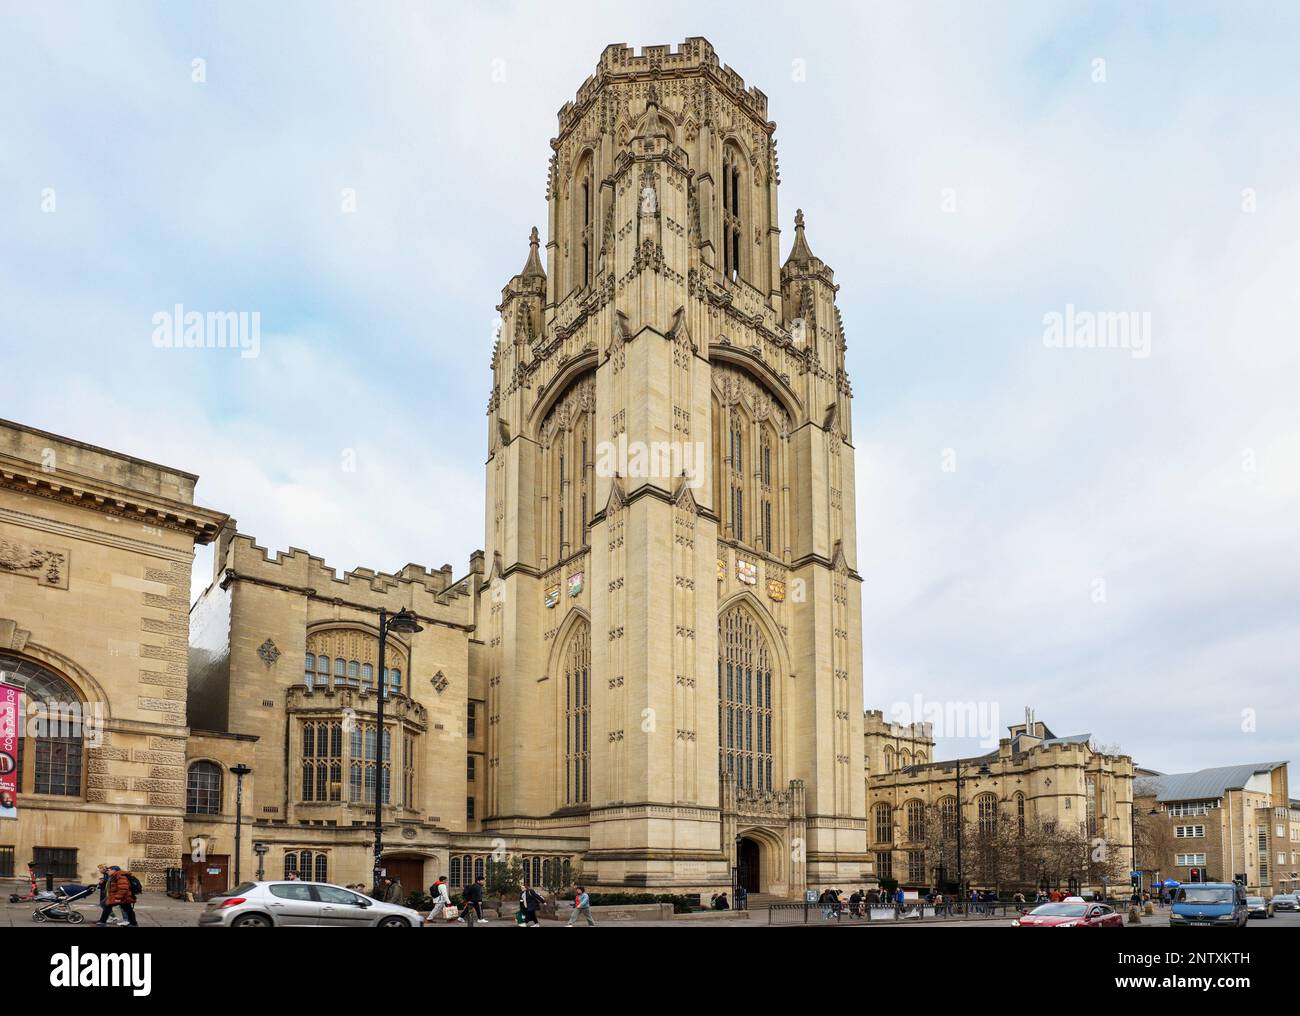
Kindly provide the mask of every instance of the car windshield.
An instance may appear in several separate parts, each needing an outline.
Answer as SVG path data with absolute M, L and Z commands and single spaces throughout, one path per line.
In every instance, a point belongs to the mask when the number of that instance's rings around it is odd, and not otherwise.
M 1189 888 L 1180 891 L 1180 897 L 1179 901 L 1194 904 L 1226 904 L 1232 902 L 1232 890 L 1224 888 Z
M 1285 894 L 1274 897 L 1275 902 L 1281 901 L 1290 902 L 1297 902 L 1297 896 L 1290 894 Z
M 1079 904 L 1049 903 L 1035 909 L 1031 912 L 1033 916 L 1060 917 L 1082 917 L 1086 915 L 1088 909 L 1086 905 Z

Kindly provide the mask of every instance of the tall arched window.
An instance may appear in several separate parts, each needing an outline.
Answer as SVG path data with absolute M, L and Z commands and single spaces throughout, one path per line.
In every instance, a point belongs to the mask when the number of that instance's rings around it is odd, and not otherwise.
M 596 253 L 594 233 L 595 182 L 592 155 L 588 151 L 578 163 L 573 176 L 572 192 L 571 223 L 572 234 L 570 254 L 572 268 L 571 273 L 572 287 L 580 289 L 589 288 L 594 280 L 595 258 Z
M 83 792 L 84 743 L 83 706 L 81 698 L 68 682 L 50 670 L 32 661 L 7 654 L 0 654 L 0 682 L 20 688 L 20 718 L 17 757 L 17 790 L 21 792 L 66 797 L 80 797 Z M 31 720 L 36 720 L 36 735 L 25 734 L 32 727 Z
M 725 277 L 730 280 L 737 280 L 745 274 L 744 245 L 744 215 L 747 204 L 745 185 L 747 162 L 739 147 L 733 142 L 727 142 L 723 148 L 722 185 L 723 263 Z
M 883 751 L 883 759 L 882 772 L 886 774 L 893 772 L 895 768 L 895 752 L 892 746 L 886 746 Z
M 787 549 L 781 521 L 787 491 L 785 453 L 789 424 L 788 414 L 777 398 L 748 371 L 721 362 L 712 367 L 713 481 L 715 505 L 721 517 L 721 535 L 763 553 L 781 556 Z
M 590 627 L 587 621 L 579 619 L 571 633 L 563 656 L 564 736 L 565 803 L 570 805 L 589 801 L 590 742 Z
M 539 429 L 539 443 L 543 452 L 538 458 L 537 488 L 540 492 L 545 536 L 542 545 L 548 568 L 587 545 L 587 528 L 594 513 L 595 395 L 595 375 L 589 373 L 569 386 L 547 413 Z
M 893 810 L 890 804 L 882 801 L 874 807 L 875 843 L 891 843 L 893 839 Z
M 991 834 L 996 831 L 998 812 L 998 803 L 996 795 L 990 793 L 980 794 L 977 800 L 978 827 L 981 834 Z
M 1023 836 L 1025 832 L 1026 817 L 1025 812 L 1025 798 L 1024 794 L 1018 792 L 1015 796 L 1015 800 L 1018 835 Z
M 205 815 L 221 814 L 222 779 L 221 768 L 215 763 L 208 761 L 197 761 L 188 768 L 187 779 L 186 814 Z
M 773 669 L 771 653 L 757 622 L 749 608 L 737 604 L 725 612 L 719 622 L 719 666 L 718 673 L 719 727 L 719 771 L 731 773 L 738 788 L 772 792 L 775 784 L 773 737 Z
M 921 800 L 910 800 L 906 806 L 907 832 L 909 842 L 915 843 L 925 841 L 926 835 L 925 806 Z
M 938 803 L 938 808 L 942 838 L 946 842 L 956 837 L 957 833 L 958 814 L 956 798 L 952 796 L 948 796 L 941 799 Z

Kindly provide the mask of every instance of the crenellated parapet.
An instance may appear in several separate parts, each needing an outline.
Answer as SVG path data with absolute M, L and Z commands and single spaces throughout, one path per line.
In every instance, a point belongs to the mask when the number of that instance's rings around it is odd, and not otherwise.
M 221 558 L 215 564 L 215 572 L 223 587 L 237 581 L 273 586 L 317 599 L 328 600 L 377 612 L 381 608 L 396 610 L 404 606 L 425 617 L 450 624 L 465 625 L 472 623 L 472 599 L 482 575 L 473 571 L 456 581 L 449 563 L 436 570 L 410 563 L 393 574 L 359 566 L 340 574 L 323 559 L 297 547 L 273 554 L 248 535 L 237 533 L 220 543 Z

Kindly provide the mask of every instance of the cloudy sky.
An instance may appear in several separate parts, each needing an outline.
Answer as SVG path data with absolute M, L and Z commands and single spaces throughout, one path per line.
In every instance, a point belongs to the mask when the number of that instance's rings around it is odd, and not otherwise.
M 1088 732 L 1161 771 L 1300 757 L 1300 119 L 1300 11 L 1287 4 L 765 4 L 629 3 L 581 4 L 6 4 L 0 23 L 0 416 L 200 473 L 199 500 L 229 512 L 266 547 L 306 547 L 338 568 L 452 564 L 458 575 L 481 540 L 490 333 L 501 286 L 524 262 L 529 227 L 545 224 L 544 181 L 555 117 L 610 43 L 664 44 L 703 34 L 745 79 L 766 91 L 778 127 L 786 246 L 796 206 L 805 210 L 811 247 L 837 270 L 854 387 L 867 704 L 893 714 L 969 701 L 1010 724 L 1030 705 L 1060 734 Z M 260 311 L 261 355 L 154 348 L 153 315 L 179 304 L 188 309 Z M 1062 348 L 1045 341 L 1047 315 L 1081 314 L 1135 312 L 1144 348 Z M 948 725 L 940 754 L 978 747 Z M 199 590 L 211 566 L 206 553 L 195 568 Z

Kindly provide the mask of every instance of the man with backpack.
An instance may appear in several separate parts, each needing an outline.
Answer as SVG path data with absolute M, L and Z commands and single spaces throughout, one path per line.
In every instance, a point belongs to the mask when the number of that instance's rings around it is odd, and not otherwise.
M 446 880 L 446 876 L 440 876 L 430 888 L 430 895 L 433 900 L 433 905 L 426 919 L 426 923 L 433 923 L 436 916 L 445 916 L 445 912 L 450 905 L 449 889 Z
M 106 926 L 108 917 L 114 906 L 120 907 L 125 927 L 139 927 L 134 911 L 133 906 L 143 889 L 142 885 L 133 873 L 124 870 L 119 866 L 111 866 L 107 869 L 103 909 L 97 926 Z

